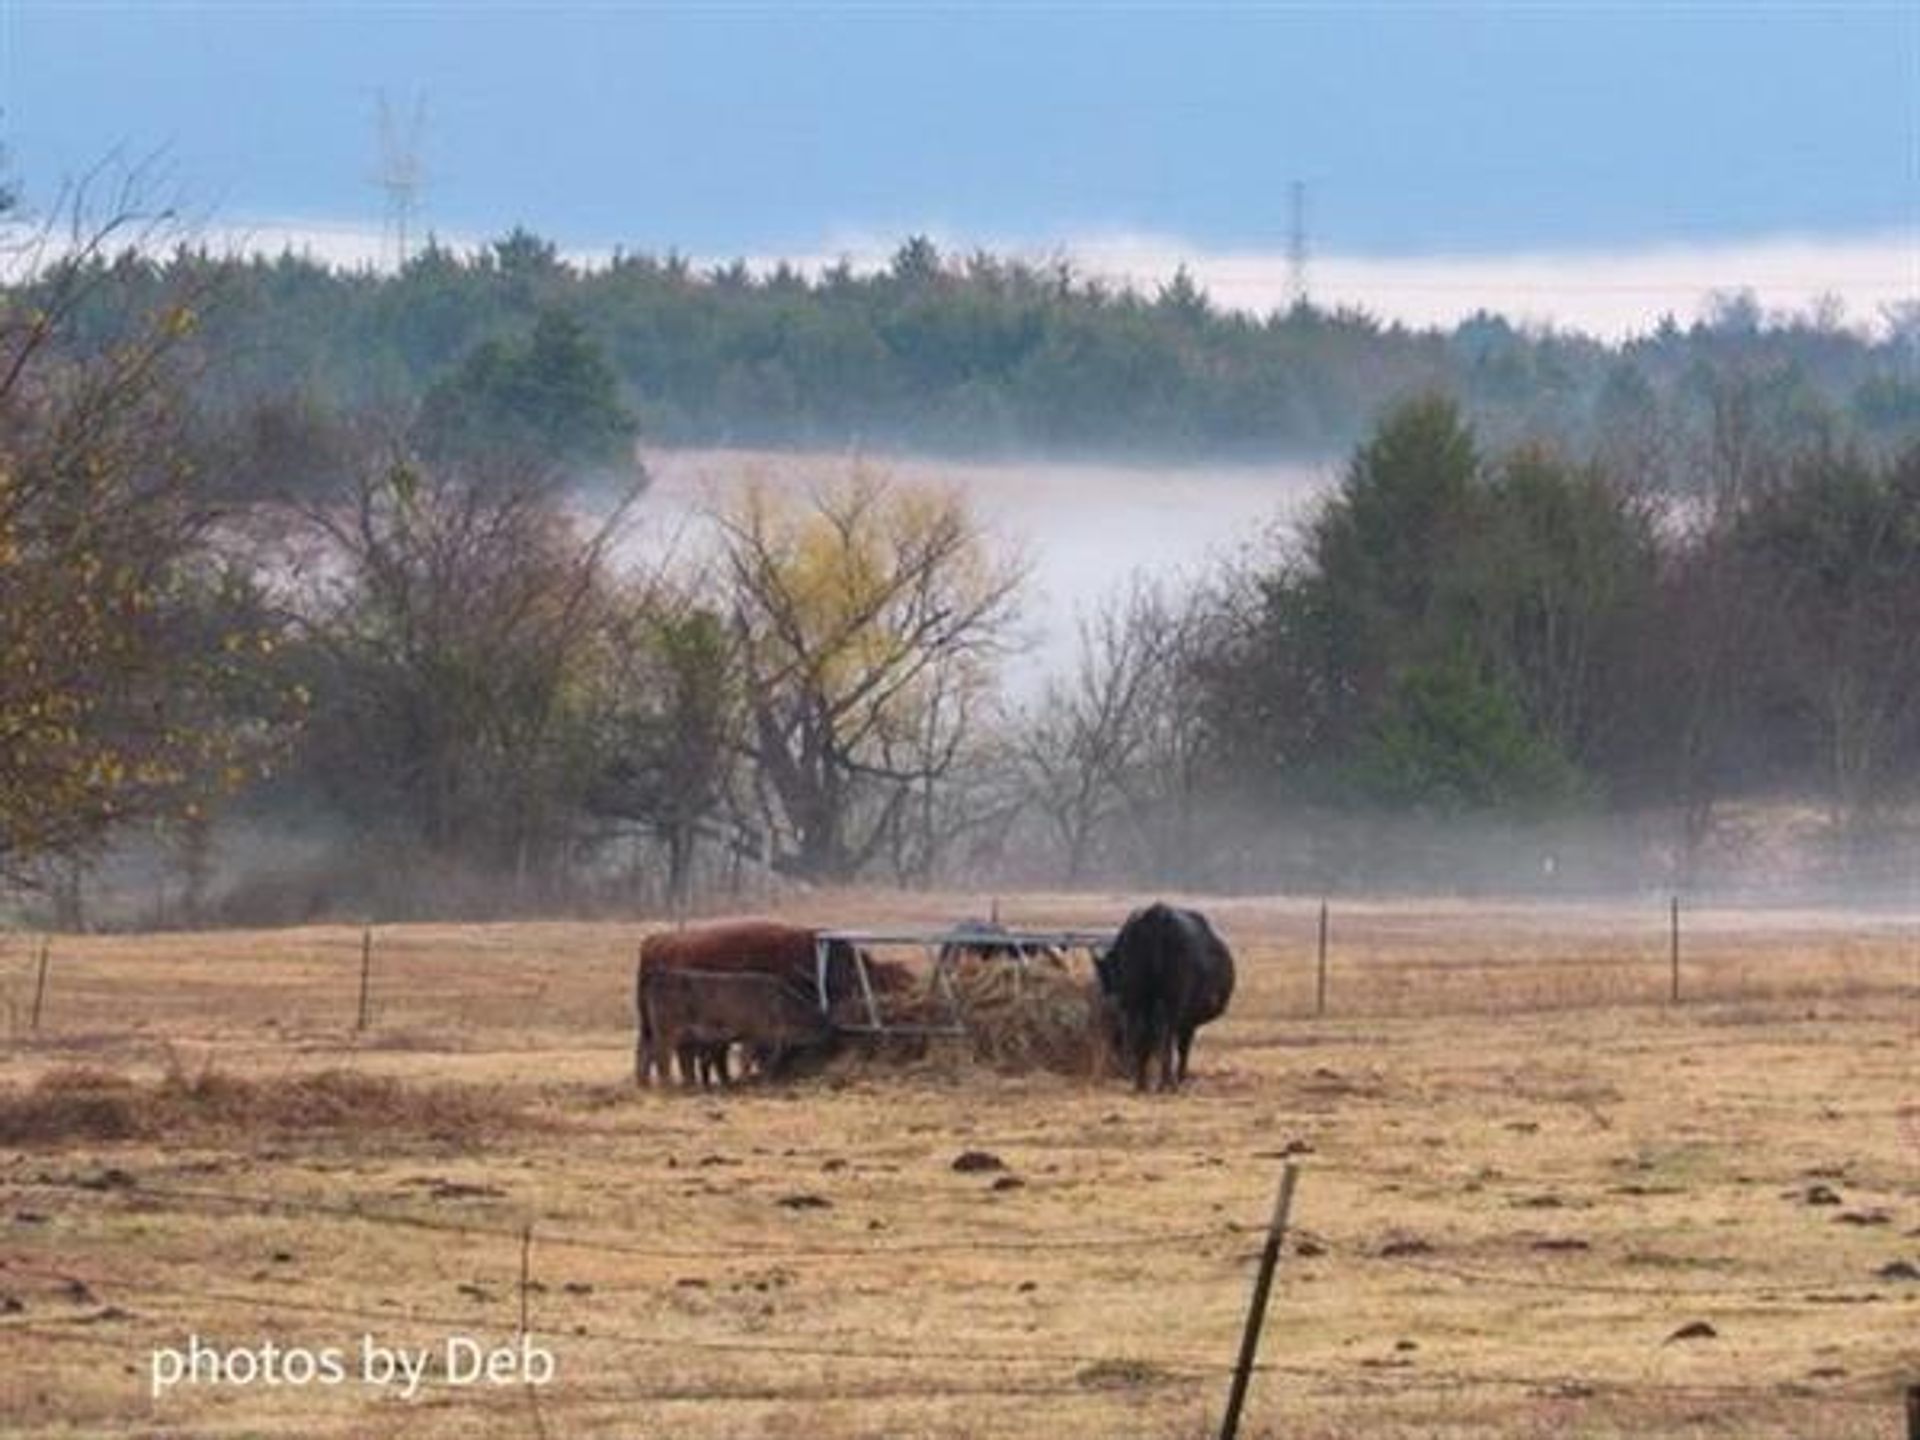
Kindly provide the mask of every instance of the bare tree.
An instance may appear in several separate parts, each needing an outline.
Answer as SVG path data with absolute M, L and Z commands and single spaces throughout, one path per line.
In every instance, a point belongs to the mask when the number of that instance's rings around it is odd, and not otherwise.
M 1197 782 L 1199 716 L 1194 689 L 1179 684 L 1179 671 L 1188 650 L 1190 620 L 1159 589 L 1138 577 L 1080 620 L 1080 654 L 1071 676 L 1050 681 L 1023 726 L 1019 748 L 1029 801 L 1045 821 L 1060 851 L 1067 881 L 1084 879 L 1103 838 L 1123 824 L 1134 838 L 1146 838 L 1168 819 L 1160 810 L 1168 802 L 1185 807 Z
M 584 703 L 598 635 L 610 609 L 610 553 L 624 532 L 640 487 L 637 479 L 590 522 L 565 505 L 557 476 L 515 470 L 495 475 L 462 468 L 424 469 L 400 451 L 368 464 L 345 502 L 308 502 L 297 512 L 318 550 L 306 558 L 292 603 L 322 664 L 312 764 L 363 822 L 396 805 L 394 828 L 422 839 L 433 850 L 527 882 L 552 877 L 568 857 L 567 839 L 596 765 Z

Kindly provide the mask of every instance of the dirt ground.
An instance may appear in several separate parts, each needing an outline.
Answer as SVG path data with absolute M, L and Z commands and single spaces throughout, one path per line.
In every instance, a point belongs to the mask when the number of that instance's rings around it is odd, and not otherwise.
M 1315 1017 L 1315 903 L 1200 900 L 1237 953 L 1241 981 L 1229 1016 L 1201 1033 L 1186 1094 L 1137 1096 L 1119 1080 L 984 1071 L 939 1052 L 905 1068 L 867 1060 L 791 1086 L 702 1095 L 633 1089 L 629 991 L 639 924 L 401 926 L 372 932 L 371 1026 L 358 1033 L 359 929 L 53 938 L 36 1032 L 37 937 L 0 936 L 0 1089 L 0 1434 L 60 1435 L 881 1437 L 1077 1435 L 1171 1440 L 1214 1433 L 1282 1161 L 1299 1167 L 1292 1217 L 1242 1434 L 1279 1436 L 1898 1436 L 1903 1386 L 1920 1378 L 1920 915 L 1879 912 L 1687 912 L 1679 1005 L 1671 1003 L 1666 907 L 1335 902 L 1324 1017 Z M 945 923 L 986 909 L 978 897 L 817 895 L 778 912 L 809 924 Z M 1112 926 L 1129 897 L 1025 895 L 1000 899 L 1010 924 Z M 363 1374 L 367 1338 L 429 1359 L 411 1399 Z M 156 1391 L 196 1338 L 201 1371 Z M 501 1348 L 492 1376 L 470 1374 L 476 1347 Z M 333 1352 L 342 1377 L 296 1373 Z

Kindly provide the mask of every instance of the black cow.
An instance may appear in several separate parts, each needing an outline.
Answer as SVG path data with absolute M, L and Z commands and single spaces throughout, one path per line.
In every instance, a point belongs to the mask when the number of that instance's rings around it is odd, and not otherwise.
M 1120 1051 L 1134 1074 L 1136 1088 L 1145 1090 L 1148 1059 L 1157 1052 L 1160 1059 L 1160 1089 L 1173 1089 L 1185 1080 L 1194 1030 L 1224 1013 L 1232 994 L 1235 975 L 1232 955 L 1202 914 L 1157 902 L 1131 914 L 1106 952 L 1095 960 L 1101 992 L 1114 1017 Z

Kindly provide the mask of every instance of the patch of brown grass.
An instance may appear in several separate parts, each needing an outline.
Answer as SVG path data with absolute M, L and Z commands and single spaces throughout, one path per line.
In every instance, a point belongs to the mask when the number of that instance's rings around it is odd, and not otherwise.
M 244 1078 L 207 1065 L 191 1074 L 176 1063 L 155 1082 L 144 1084 L 102 1067 L 79 1065 L 50 1070 L 29 1086 L 0 1090 L 0 1144 L 48 1145 L 81 1140 L 116 1141 L 264 1132 L 281 1133 L 419 1134 L 445 1140 L 471 1140 L 517 1120 L 518 1111 L 470 1088 L 444 1085 L 407 1085 L 394 1078 L 333 1069 L 275 1078 Z
M 172 1084 L 191 1092 L 204 1053 L 223 1070 L 178 1106 L 242 1119 L 51 1162 L 44 1146 L 0 1173 L 1 1409 L 13 1429 L 65 1434 L 238 1433 L 280 1438 L 385 1433 L 397 1411 L 367 1389 L 180 1388 L 155 1408 L 143 1360 L 188 1333 L 336 1346 L 365 1331 L 413 1346 L 517 1324 L 522 1221 L 532 1220 L 530 1324 L 560 1364 L 538 1401 L 554 1436 L 1074 1436 L 1151 1440 L 1208 1433 L 1239 1337 L 1278 1161 L 1297 1157 L 1296 1236 L 1278 1275 L 1243 1434 L 1297 1440 L 1817 1436 L 1861 1440 L 1890 1433 L 1913 1354 L 1913 1100 L 1916 916 L 1702 913 L 1685 919 L 1683 1005 L 1668 1004 L 1665 905 L 1599 907 L 1335 901 L 1328 1015 L 1314 1018 L 1317 900 L 1200 900 L 1235 948 L 1240 980 L 1230 1012 L 1200 1033 L 1191 1086 L 1177 1097 L 984 1063 L 958 1038 L 867 1061 L 854 1043 L 820 1083 L 685 1096 L 631 1086 L 632 926 L 399 926 L 376 933 L 373 1033 L 354 1033 L 359 931 L 62 939 L 43 1030 L 0 1058 L 15 1104 L 59 1064 L 107 1065 L 85 1086 L 115 1124 L 165 1091 L 166 1041 L 194 1055 Z M 281 1088 L 288 1070 L 343 1065 L 391 1079 L 399 1106 L 438 1085 L 530 1117 L 448 1157 L 385 1126 L 380 1090 L 333 1097 L 353 1123 L 279 1138 L 245 1130 L 252 1100 L 229 1077 Z M 537 1427 L 523 1388 L 445 1388 L 404 1412 L 409 1440 L 509 1440 Z M 987 909 L 977 897 L 817 893 L 782 908 L 796 922 L 916 927 Z M 1007 896 L 1002 917 L 1038 927 L 1115 925 L 1137 897 Z M 64 1043 L 118 1028 L 125 1043 L 105 1054 Z M 1719 1338 L 1665 1343 L 1693 1320 L 1712 1322 Z M 953 1167 L 976 1148 L 1003 1168 Z M 1816 1181 L 1843 1203 L 1808 1205 Z M 1381 1253 L 1413 1236 L 1430 1252 Z M 60 1167 L 88 1183 L 39 1182 Z

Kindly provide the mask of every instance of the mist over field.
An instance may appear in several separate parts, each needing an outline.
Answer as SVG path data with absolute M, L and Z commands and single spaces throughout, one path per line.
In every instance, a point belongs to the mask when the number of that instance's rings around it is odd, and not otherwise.
M 1021 595 L 1020 648 L 1005 664 L 1008 689 L 1018 699 L 1031 699 L 1047 678 L 1069 669 L 1078 650 L 1080 621 L 1136 575 L 1180 587 L 1291 543 L 1298 523 L 1336 483 L 1341 461 L 1236 466 L 1148 463 L 1132 466 L 1065 463 L 1041 458 L 983 463 L 903 455 L 859 456 L 762 451 L 643 449 L 641 459 L 649 480 L 634 541 L 637 552 L 656 555 L 680 545 L 699 551 L 711 512 L 741 483 L 760 477 L 784 487 L 815 487 L 841 479 L 853 459 L 906 483 L 955 487 L 980 519 L 988 546 L 1025 558 L 1030 578 Z

